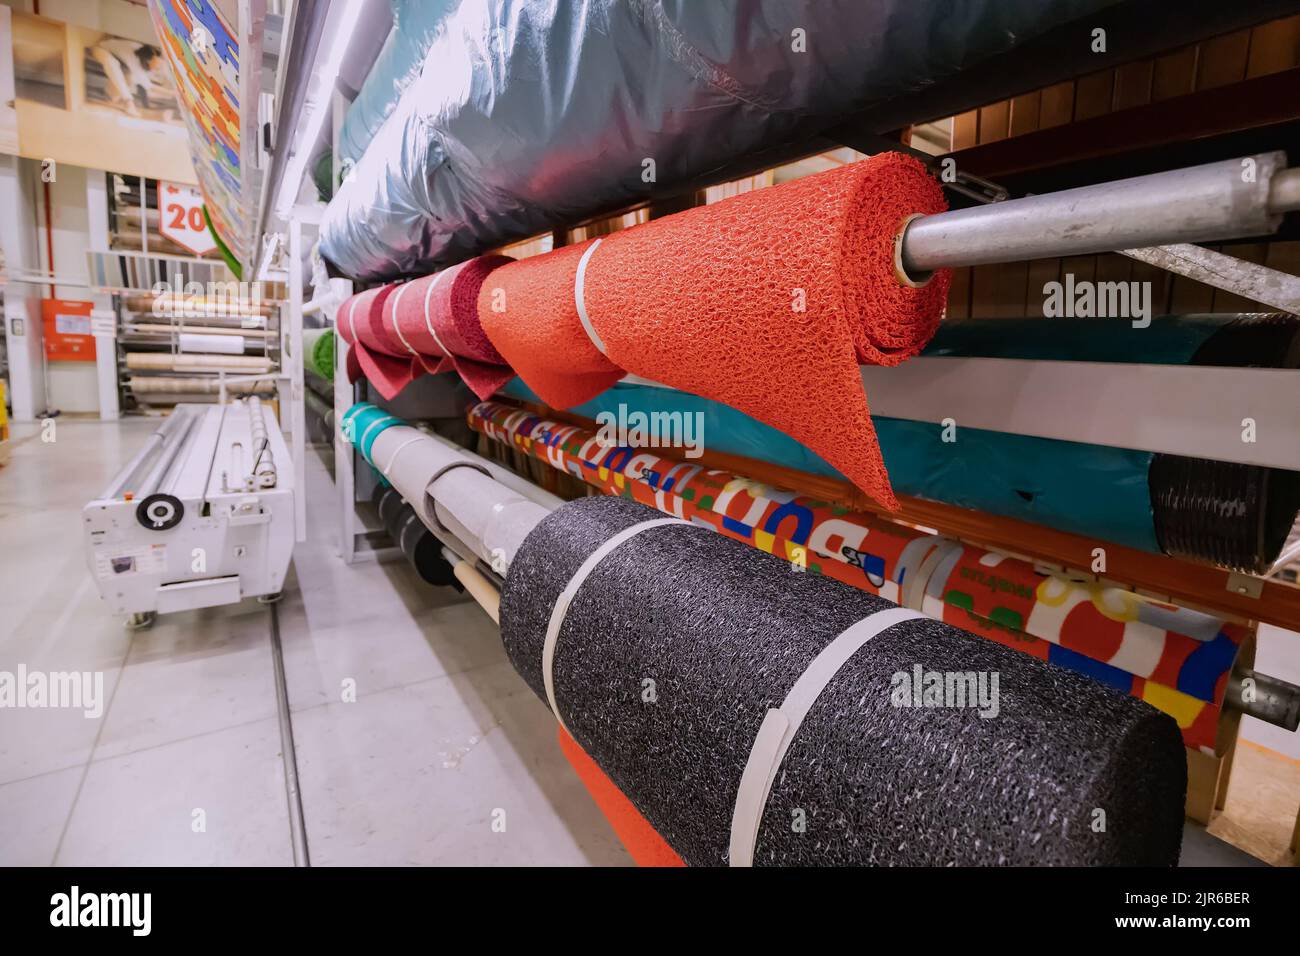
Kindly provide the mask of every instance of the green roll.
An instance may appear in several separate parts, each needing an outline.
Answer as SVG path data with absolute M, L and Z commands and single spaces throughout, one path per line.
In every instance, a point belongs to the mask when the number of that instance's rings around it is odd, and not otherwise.
M 303 364 L 304 368 L 327 380 L 332 380 L 335 360 L 335 338 L 333 330 L 329 328 L 303 330 Z

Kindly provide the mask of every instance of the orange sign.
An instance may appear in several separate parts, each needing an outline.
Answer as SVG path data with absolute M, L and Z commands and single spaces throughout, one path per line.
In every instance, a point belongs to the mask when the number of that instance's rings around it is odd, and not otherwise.
M 91 313 L 94 303 L 86 301 L 47 299 L 42 301 L 42 311 L 45 351 L 48 361 L 96 361 L 95 340 L 91 331 Z

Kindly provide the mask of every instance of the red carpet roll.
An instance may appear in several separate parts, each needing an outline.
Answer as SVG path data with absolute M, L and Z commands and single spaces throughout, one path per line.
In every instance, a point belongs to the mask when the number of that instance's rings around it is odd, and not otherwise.
M 513 377 L 514 373 L 488 339 L 479 322 L 477 303 L 480 288 L 491 271 L 514 260 L 506 256 L 492 255 L 479 257 L 429 276 L 406 283 L 389 299 L 384 311 L 385 326 L 391 333 L 423 356 L 421 363 L 426 371 L 433 372 L 453 368 L 480 399 L 488 398 Z M 443 356 L 449 356 L 449 366 L 440 362 Z
M 593 244 L 592 240 L 512 263 L 496 271 L 479 293 L 478 309 L 483 328 L 494 345 L 531 388 L 549 405 L 563 409 L 581 403 L 604 391 L 624 376 L 624 371 L 598 351 L 583 328 L 576 309 L 574 293 L 576 270 L 585 251 Z
M 346 365 L 350 382 L 364 375 L 387 400 L 395 397 L 417 374 L 412 368 L 411 353 L 387 331 L 382 318 L 385 304 L 397 286 L 387 285 L 366 290 L 351 297 L 340 307 L 336 321 L 338 332 L 350 346 Z
M 603 238 L 587 258 L 580 294 L 591 330 L 584 328 L 575 291 L 581 260 L 593 242 L 502 266 L 479 293 L 479 314 L 489 338 L 530 387 L 548 404 L 567 408 L 593 397 L 617 379 L 621 370 L 727 404 L 778 429 L 811 448 L 882 505 L 897 506 L 879 450 L 859 372 L 859 364 L 895 365 L 918 353 L 937 330 L 951 275 L 942 269 L 922 289 L 904 285 L 895 276 L 894 240 L 907 216 L 944 211 L 942 189 L 916 159 L 891 152 L 837 169 L 656 220 Z
M 386 399 L 392 399 L 417 376 L 455 370 L 480 399 L 487 399 L 515 375 L 479 325 L 477 298 L 484 279 L 496 268 L 514 260 L 496 255 L 477 258 L 427 277 L 367 290 L 348 299 L 340 308 L 337 320 L 339 332 L 350 346 L 347 363 L 350 382 L 364 375 Z

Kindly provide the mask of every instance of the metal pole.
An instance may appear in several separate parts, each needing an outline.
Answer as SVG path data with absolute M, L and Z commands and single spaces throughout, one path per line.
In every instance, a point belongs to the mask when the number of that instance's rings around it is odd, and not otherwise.
M 922 279 L 934 269 L 1087 254 L 1151 246 L 1265 235 L 1277 231 L 1283 213 L 1300 207 L 1300 171 L 1285 169 L 1285 152 L 1268 153 L 916 218 L 906 225 L 899 244 L 901 266 L 912 279 Z
M 99 497 L 103 499 L 115 499 L 126 489 L 127 484 L 154 450 L 166 442 L 169 436 L 180 424 L 184 417 L 173 414 L 167 418 L 149 438 L 140 450 L 118 473 L 107 488 Z

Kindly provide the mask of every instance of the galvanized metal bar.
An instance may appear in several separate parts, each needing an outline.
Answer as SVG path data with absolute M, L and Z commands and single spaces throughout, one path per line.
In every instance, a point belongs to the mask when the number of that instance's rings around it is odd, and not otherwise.
M 1285 152 L 1272 152 L 921 217 L 909 222 L 900 239 L 900 264 L 912 279 L 920 279 L 935 269 L 1124 250 L 1154 246 L 1265 235 L 1277 231 L 1283 213 L 1300 207 L 1300 186 L 1293 171 L 1287 169 Z
M 1277 270 L 1192 244 L 1177 244 L 1168 246 L 1120 250 L 1124 255 L 1277 309 L 1292 313 L 1300 313 L 1300 278 Z

